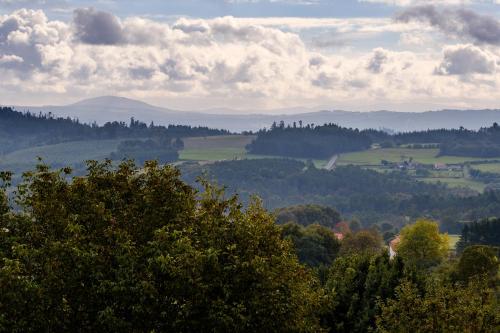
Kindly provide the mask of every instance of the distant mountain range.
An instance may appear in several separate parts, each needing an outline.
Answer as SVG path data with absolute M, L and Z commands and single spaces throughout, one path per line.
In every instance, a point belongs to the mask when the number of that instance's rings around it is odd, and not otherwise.
M 362 112 L 338 111 L 324 111 L 287 114 L 285 109 L 279 110 L 284 114 L 263 114 L 243 114 L 226 109 L 222 110 L 213 109 L 207 112 L 197 112 L 173 110 L 155 106 L 139 101 L 121 97 L 105 96 L 86 100 L 74 104 L 63 106 L 13 106 L 19 111 L 25 111 L 51 113 L 57 116 L 76 118 L 83 122 L 96 122 L 100 124 L 109 121 L 129 121 L 131 117 L 148 123 L 152 121 L 156 124 L 177 124 L 227 129 L 231 131 L 238 132 L 251 130 L 255 131 L 265 127 L 269 128 L 273 122 L 283 121 L 288 124 L 301 121 L 305 124 L 312 124 L 336 123 L 345 127 L 360 128 L 389 129 L 395 131 L 407 131 L 443 128 L 458 128 L 462 126 L 469 129 L 478 129 L 500 121 L 500 110 L 453 110 L 431 111 L 419 113 L 384 111 Z

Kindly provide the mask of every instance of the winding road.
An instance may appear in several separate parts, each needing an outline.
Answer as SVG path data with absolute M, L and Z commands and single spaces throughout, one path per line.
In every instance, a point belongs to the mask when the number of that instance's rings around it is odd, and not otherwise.
M 324 168 L 329 171 L 334 170 L 335 168 L 336 163 L 339 157 L 339 155 L 334 155 L 329 161 Z

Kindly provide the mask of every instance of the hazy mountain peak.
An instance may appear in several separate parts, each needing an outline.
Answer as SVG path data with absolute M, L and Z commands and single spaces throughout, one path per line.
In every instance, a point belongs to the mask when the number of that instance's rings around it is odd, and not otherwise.
M 87 107 L 102 107 L 120 109 L 145 109 L 158 108 L 156 107 L 141 101 L 127 98 L 123 97 L 113 96 L 100 96 L 102 97 L 97 97 L 83 100 L 73 104 L 70 106 Z

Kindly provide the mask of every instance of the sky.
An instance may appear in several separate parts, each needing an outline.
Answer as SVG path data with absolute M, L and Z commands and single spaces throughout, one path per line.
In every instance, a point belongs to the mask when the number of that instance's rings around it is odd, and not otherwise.
M 175 0 L 92 0 L 0 0 L 0 105 L 62 105 L 104 95 L 129 97 L 167 108 L 185 110 L 208 110 L 228 108 L 241 112 L 281 109 L 292 112 L 296 107 L 362 111 L 384 110 L 421 111 L 457 108 L 466 109 L 500 108 L 500 0 Z

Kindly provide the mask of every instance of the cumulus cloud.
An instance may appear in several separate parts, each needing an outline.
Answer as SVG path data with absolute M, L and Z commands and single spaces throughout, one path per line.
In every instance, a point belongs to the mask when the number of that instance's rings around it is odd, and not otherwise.
M 62 94 L 76 98 L 89 95 L 110 94 L 124 94 L 131 97 L 176 100 L 192 100 L 201 107 L 208 105 L 209 100 L 230 106 L 265 105 L 277 106 L 314 104 L 334 102 L 336 106 L 351 103 L 368 104 L 377 101 L 407 101 L 413 99 L 456 98 L 465 92 L 492 97 L 499 94 L 470 81 L 466 82 L 459 77 L 468 73 L 492 76 L 490 80 L 496 80 L 496 57 L 493 51 L 483 51 L 479 46 L 463 45 L 464 50 L 446 49 L 443 54 L 415 53 L 376 48 L 367 52 L 323 53 L 310 49 L 298 34 L 269 24 L 261 24 L 256 20 L 227 17 L 211 19 L 180 19 L 171 24 L 135 17 L 119 19 L 111 14 L 89 9 L 80 9 L 75 12 L 73 22 L 62 22 L 48 19 L 42 11 L 20 10 L 0 17 L 0 92 L 4 97 L 7 92 L 17 95 L 49 94 Z M 467 67 L 466 57 L 479 64 Z
M 15 55 L 3 55 L 1 56 L 0 57 L 0 66 L 9 66 L 23 63 L 24 62 L 23 58 L 20 57 Z
M 101 45 L 115 45 L 124 42 L 123 28 L 118 18 L 111 14 L 106 12 L 98 11 L 92 8 L 83 8 L 74 10 L 74 17 L 75 35 L 81 42 L 90 44 Z
M 439 9 L 434 6 L 430 5 L 428 6 L 419 6 L 410 8 L 403 11 L 396 16 L 396 20 L 402 22 L 409 22 L 414 20 L 419 21 L 426 22 L 432 26 L 440 30 L 444 33 L 459 39 L 464 39 L 479 44 L 483 44 L 500 45 L 500 21 L 491 16 L 478 14 L 471 10 L 463 8 L 453 8 Z
M 497 65 L 497 56 L 487 51 L 481 49 L 473 45 L 467 44 L 469 45 L 460 45 L 447 47 L 444 51 L 444 58 L 440 65 L 435 70 L 436 74 L 445 75 L 459 75 L 482 74 L 491 74 L 495 72 Z
M 45 64 L 50 70 L 50 66 L 46 62 L 46 53 L 50 48 L 59 47 L 64 48 L 63 43 L 70 35 L 69 29 L 64 23 L 56 21 L 49 22 L 44 13 L 40 11 L 20 10 L 4 18 L 0 18 L 0 56 L 3 60 L 1 66 L 5 66 L 14 67 L 28 73 L 34 69 L 41 69 Z

